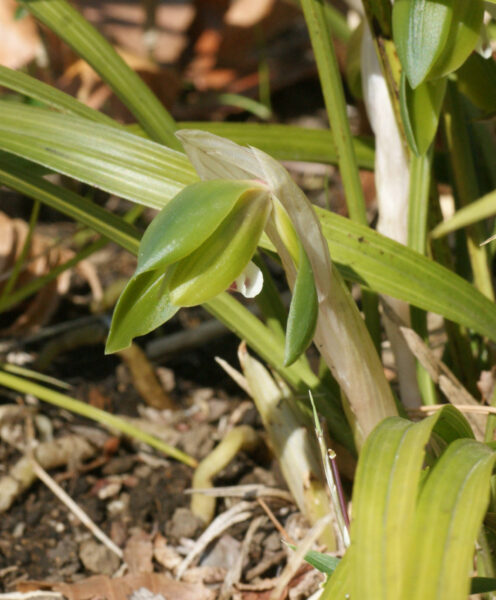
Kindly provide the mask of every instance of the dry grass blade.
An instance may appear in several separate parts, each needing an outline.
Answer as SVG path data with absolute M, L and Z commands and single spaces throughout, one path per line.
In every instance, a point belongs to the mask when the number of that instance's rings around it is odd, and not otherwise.
M 269 487 L 262 484 L 245 484 L 247 485 L 229 486 L 210 488 L 198 488 L 185 490 L 185 494 L 199 493 L 216 497 L 239 497 L 245 500 L 253 500 L 264 497 L 270 498 L 279 499 L 292 504 L 294 501 L 290 493 L 286 491 Z
M 121 559 L 123 558 L 123 551 L 113 543 L 108 537 L 88 516 L 72 499 L 50 476 L 39 464 L 35 459 L 31 459 L 34 472 L 38 477 L 81 522 L 90 530 L 92 534 Z
M 258 506 L 256 502 L 250 502 L 242 501 L 218 516 L 203 533 L 198 539 L 189 553 L 178 568 L 176 574 L 176 578 L 180 580 L 188 568 L 193 562 L 209 544 L 226 530 L 233 525 L 249 519 L 252 515 L 254 510 Z
M 457 407 L 469 405 L 475 408 L 480 407 L 480 403 L 472 396 L 444 363 L 436 357 L 434 353 L 430 350 L 417 333 L 408 327 L 400 326 L 400 331 L 413 354 L 430 375 L 434 383 L 438 384 L 441 390 L 451 404 Z M 467 417 L 473 428 L 477 440 L 484 440 L 485 425 L 486 417 L 468 413 Z
M 260 526 L 266 519 L 262 516 L 257 516 L 250 524 L 243 541 L 241 549 L 231 569 L 227 573 L 219 595 L 219 600 L 226 600 L 231 597 L 233 587 L 240 581 L 244 562 L 248 556 L 250 548 L 254 535 Z

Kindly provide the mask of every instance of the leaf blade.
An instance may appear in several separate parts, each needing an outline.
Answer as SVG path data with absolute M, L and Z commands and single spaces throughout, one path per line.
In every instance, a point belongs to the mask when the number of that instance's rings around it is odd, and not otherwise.
M 57 113 L 26 105 L 12 105 L 3 101 L 0 105 L 0 147 L 7 151 L 135 202 L 156 208 L 162 208 L 166 201 L 178 193 L 184 186 L 197 180 L 197 176 L 184 155 L 151 141 L 119 129 L 79 117 Z
M 489 499 L 490 477 L 496 458 L 496 454 L 486 446 L 473 440 L 460 439 L 452 443 L 441 457 L 430 473 L 419 497 L 416 524 L 416 532 L 410 552 L 411 559 L 405 585 L 404 600 L 464 600 L 470 592 L 470 575 L 475 543 Z
M 174 136 L 175 122 L 157 98 L 134 71 L 122 59 L 107 40 L 100 35 L 80 13 L 64 0 L 22 0 L 22 4 L 38 19 L 68 44 L 95 69 L 136 117 L 138 121 L 152 138 L 175 149 L 180 149 L 180 144 Z

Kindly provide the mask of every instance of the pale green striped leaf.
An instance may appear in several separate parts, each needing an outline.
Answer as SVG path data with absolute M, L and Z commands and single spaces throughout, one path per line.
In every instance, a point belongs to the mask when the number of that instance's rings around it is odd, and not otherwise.
M 159 144 L 116 128 L 75 116 L 51 112 L 40 108 L 3 102 L 0 106 L 0 148 L 7 151 L 112 193 L 144 205 L 160 208 L 186 185 L 195 181 L 197 177 L 187 158 L 182 154 Z
M 451 444 L 430 472 L 419 497 L 416 516 L 414 538 L 409 550 L 408 568 L 402 600 L 465 600 L 469 594 L 475 544 L 489 500 L 491 474 L 496 460 L 496 454 L 486 446 L 473 440 L 461 439 Z

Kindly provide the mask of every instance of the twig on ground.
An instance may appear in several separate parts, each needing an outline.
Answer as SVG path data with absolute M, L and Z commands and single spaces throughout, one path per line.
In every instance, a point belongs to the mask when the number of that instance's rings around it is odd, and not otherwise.
M 31 458 L 32 467 L 37 476 L 66 506 L 91 532 L 91 533 L 122 560 L 123 556 L 122 550 L 114 544 L 114 543 L 88 516 L 72 499 L 53 479 L 39 464 L 34 458 Z
M 257 502 L 251 502 L 241 501 L 214 519 L 210 525 L 197 540 L 187 556 L 179 566 L 176 573 L 176 579 L 180 580 L 190 565 L 212 541 L 233 525 L 249 519 L 257 506 Z
M 49 442 L 40 443 L 33 451 L 34 456 L 44 469 L 56 468 L 65 465 L 74 460 L 85 460 L 93 457 L 96 451 L 94 447 L 82 437 L 75 435 L 68 435 Z M 12 467 L 6 475 L 0 477 L 0 513 L 8 510 L 16 498 L 33 484 L 36 478 L 32 464 L 28 457 L 22 456 Z
M 257 500 L 260 505 L 267 515 L 270 520 L 274 526 L 280 533 L 284 540 L 292 544 L 295 544 L 295 542 L 287 532 L 275 516 L 272 511 L 262 498 L 259 497 Z

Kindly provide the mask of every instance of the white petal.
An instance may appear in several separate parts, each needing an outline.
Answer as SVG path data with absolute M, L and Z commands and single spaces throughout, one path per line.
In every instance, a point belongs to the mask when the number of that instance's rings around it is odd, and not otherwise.
M 238 292 L 248 298 L 252 298 L 256 296 L 261 292 L 263 285 L 263 275 L 260 269 L 251 261 L 250 261 L 243 271 L 231 285 L 230 290 Z

